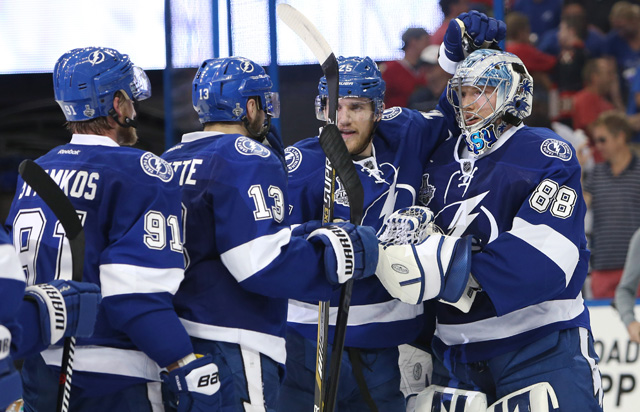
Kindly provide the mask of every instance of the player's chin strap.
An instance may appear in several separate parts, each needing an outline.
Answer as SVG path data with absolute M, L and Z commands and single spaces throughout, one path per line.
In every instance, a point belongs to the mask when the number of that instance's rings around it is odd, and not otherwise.
M 431 385 L 424 390 L 417 396 L 415 412 L 444 412 L 449 411 L 472 412 L 513 412 L 520 411 L 541 412 L 560 411 L 559 403 L 553 387 L 547 382 L 540 382 L 509 394 L 487 407 L 487 399 L 485 394 L 481 392 Z
M 131 127 L 138 129 L 137 128 L 139 124 L 137 120 L 124 116 L 124 123 L 123 123 L 119 120 L 119 116 L 115 110 L 115 109 L 111 108 L 109 111 L 109 115 L 114 119 L 116 123 L 122 127 L 128 128 Z

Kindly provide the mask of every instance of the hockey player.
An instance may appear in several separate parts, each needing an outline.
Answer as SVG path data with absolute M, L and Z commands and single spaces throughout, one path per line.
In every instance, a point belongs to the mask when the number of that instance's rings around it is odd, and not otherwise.
M 288 298 L 307 299 L 328 299 L 334 289 L 351 277 L 355 278 L 373 275 L 378 255 L 378 243 L 373 229 L 344 223 L 318 228 L 306 239 L 292 234 L 288 213 L 289 199 L 282 141 L 273 133 L 269 133 L 271 118 L 279 115 L 278 94 L 271 91 L 272 81 L 259 65 L 241 56 L 204 60 L 193 81 L 193 104 L 205 131 L 184 134 L 180 143 L 162 155 L 180 178 L 185 222 L 185 254 L 187 261 L 185 278 L 174 298 L 175 307 L 192 339 L 196 352 L 211 354 L 220 368 L 220 375 L 225 378 L 220 389 L 222 410 L 274 410 L 285 362 L 285 330 Z
M 444 387 L 443 393 L 458 388 L 467 400 L 472 398 L 467 391 L 482 392 L 493 410 L 522 410 L 601 411 L 603 391 L 589 323 L 589 315 L 581 293 L 589 259 L 584 230 L 585 205 L 580 184 L 581 170 L 573 147 L 549 129 L 527 127 L 522 122 L 531 112 L 533 86 L 531 77 L 520 59 L 513 54 L 492 50 L 479 50 L 468 56 L 457 68 L 448 86 L 449 100 L 454 106 L 461 134 L 444 142 L 433 154 L 425 169 L 429 184 L 428 194 L 420 200 L 436 213 L 435 223 L 449 235 L 473 235 L 475 253 L 472 258 L 471 273 L 480 286 L 468 313 L 438 302 L 436 332 L 433 342 L 434 359 L 433 384 Z M 418 405 L 417 411 L 437 411 L 443 397 L 436 396 L 434 405 Z
M 27 287 L 25 297 L 25 280 L 23 271 L 17 255 L 4 228 L 0 228 L 0 398 L 0 410 L 4 410 L 10 404 L 22 396 L 22 385 L 20 377 L 13 364 L 13 359 L 36 353 L 57 342 L 63 337 L 72 336 L 90 336 L 93 331 L 100 295 L 98 286 L 90 283 L 82 283 L 57 279 L 48 284 L 34 285 Z
M 217 367 L 207 357 L 196 360 L 190 340 L 173 309 L 171 299 L 183 276 L 183 259 L 181 239 L 179 188 L 172 169 L 166 162 L 151 153 L 121 146 L 133 145 L 137 140 L 134 102 L 150 97 L 150 85 L 143 70 L 133 65 L 129 57 L 109 48 L 88 47 L 69 51 L 59 58 L 53 72 L 55 98 L 68 121 L 67 127 L 73 134 L 70 143 L 53 149 L 37 161 L 64 190 L 81 217 L 85 231 L 86 245 L 84 281 L 100 285 L 103 297 L 92 338 L 77 339 L 69 410 L 104 411 L 156 411 L 162 408 L 160 377 L 161 368 L 168 368 L 171 381 L 179 380 L 182 410 L 203 410 L 216 399 L 213 377 L 198 387 L 192 380 L 202 375 L 217 376 Z M 19 178 L 18 189 L 7 219 L 29 285 L 69 276 L 69 265 L 61 258 L 66 247 L 56 218 L 37 195 Z M 25 360 L 22 370 L 25 411 L 55 411 L 62 348 L 52 347 Z
M 338 57 L 340 80 L 337 125 L 351 154 L 364 188 L 364 225 L 379 229 L 394 210 L 413 205 L 426 195 L 428 183 L 423 177 L 423 167 L 438 144 L 448 137 L 448 124 L 454 120 L 453 110 L 444 97 L 438 110 L 427 113 L 396 107 L 384 110 L 385 84 L 375 63 L 368 57 Z M 369 278 L 354 283 L 349 313 L 344 355 L 342 361 L 336 407 L 340 411 L 356 410 L 405 411 L 405 398 L 400 389 L 401 378 L 398 363 L 398 345 L 410 343 L 416 339 L 423 323 L 422 298 L 409 304 L 392 298 L 376 278 Z M 313 407 L 318 301 L 291 300 L 289 308 L 287 342 L 287 372 L 279 403 L 279 411 L 308 410 Z M 286 150 L 288 166 L 292 224 L 321 218 L 325 156 L 316 137 L 300 141 Z M 456 24 L 450 37 L 455 37 L 454 48 L 462 53 L 462 41 L 466 28 L 474 28 L 471 38 L 481 44 L 504 38 L 504 24 L 479 13 L 461 15 L 460 25 Z M 349 220 L 349 204 L 338 180 L 334 214 L 337 219 Z M 319 83 L 319 95 L 316 100 L 317 119 L 327 119 L 327 84 L 324 76 Z M 339 296 L 336 292 L 332 297 L 328 342 L 332 342 Z M 422 388 L 426 384 L 423 373 Z

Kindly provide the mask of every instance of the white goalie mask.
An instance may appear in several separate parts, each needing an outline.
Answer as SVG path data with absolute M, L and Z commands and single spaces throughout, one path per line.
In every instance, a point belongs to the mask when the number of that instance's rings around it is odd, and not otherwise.
M 491 148 L 508 125 L 519 125 L 523 119 L 530 115 L 533 97 L 533 81 L 521 60 L 512 53 L 488 49 L 481 49 L 472 53 L 457 67 L 454 77 L 449 80 L 447 96 L 455 111 L 458 124 L 461 129 L 469 151 L 478 156 Z M 461 99 L 471 90 L 477 98 L 472 101 Z M 491 110 L 482 110 L 489 104 Z

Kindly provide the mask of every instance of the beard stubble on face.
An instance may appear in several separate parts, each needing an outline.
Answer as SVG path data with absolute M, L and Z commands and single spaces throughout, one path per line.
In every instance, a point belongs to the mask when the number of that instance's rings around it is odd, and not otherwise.
M 132 127 L 123 127 L 117 124 L 116 129 L 118 144 L 122 146 L 132 146 L 136 144 L 138 139 L 136 128 Z

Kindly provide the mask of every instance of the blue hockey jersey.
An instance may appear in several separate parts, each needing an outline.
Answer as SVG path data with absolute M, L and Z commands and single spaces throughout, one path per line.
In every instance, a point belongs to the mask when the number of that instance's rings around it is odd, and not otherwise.
M 482 287 L 469 313 L 465 314 L 450 305 L 439 302 L 437 312 L 437 328 L 434 343 L 441 351 L 448 350 L 460 361 L 478 361 L 519 348 L 553 331 L 573 327 L 589 327 L 589 316 L 581 294 L 582 285 L 586 277 L 589 254 L 584 231 L 585 206 L 580 185 L 581 169 L 572 146 L 549 129 L 521 126 L 507 130 L 490 151 L 476 158 L 470 156 L 461 138 L 451 138 L 436 150 L 425 170 L 429 195 L 422 202 L 436 213 L 436 224 L 448 234 L 459 236 L 472 235 L 474 243 L 471 271 Z
M 451 106 L 443 104 L 439 110 L 427 113 L 396 107 L 385 110 L 376 130 L 373 140 L 373 156 L 354 162 L 365 193 L 363 224 L 378 230 L 390 214 L 400 208 L 413 205 L 424 195 L 423 165 L 430 156 L 435 147 L 449 135 L 448 124 L 454 118 Z M 374 348 L 390 347 L 413 341 L 419 333 L 422 323 L 423 305 L 411 305 L 392 298 L 386 291 L 376 276 L 354 281 L 345 345 L 349 347 Z M 322 218 L 324 169 L 325 156 L 318 141 L 317 137 L 303 140 L 285 150 L 289 173 L 289 188 L 292 223 L 300 223 L 310 220 Z M 309 339 L 316 340 L 318 315 L 318 301 L 292 301 L 289 306 L 288 322 L 290 326 Z M 335 193 L 334 218 L 348 221 L 350 217 L 348 199 L 337 178 L 337 189 Z M 332 342 L 340 293 L 336 292 L 331 298 L 329 334 Z
M 103 297 L 92 338 L 77 339 L 74 362 L 73 385 L 85 390 L 87 396 L 110 393 L 134 383 L 160 379 L 160 365 L 164 367 L 193 352 L 189 338 L 173 309 L 172 298 L 184 275 L 180 224 L 181 212 L 179 188 L 172 169 L 156 155 L 133 148 L 121 147 L 105 136 L 75 134 L 69 144 L 57 147 L 36 161 L 52 176 L 72 202 L 83 222 L 86 242 L 83 281 L 99 284 Z M 28 284 L 48 282 L 56 278 L 70 279 L 71 266 L 68 241 L 54 215 L 37 194 L 19 178 L 18 189 L 7 219 L 7 225 L 12 227 L 13 243 L 19 253 Z M 60 367 L 62 348 L 55 346 L 41 353 L 47 364 Z
M 323 261 L 324 247 L 307 242 L 303 237 L 292 236 L 288 213 L 287 175 L 280 158 L 267 147 L 250 138 L 237 134 L 223 134 L 215 132 L 196 132 L 183 135 L 182 142 L 164 153 L 162 157 L 172 165 L 181 185 L 185 220 L 185 255 L 187 259 L 185 278 L 174 299 L 176 310 L 190 335 L 205 340 L 236 343 L 260 352 L 280 363 L 285 364 L 285 331 L 287 311 L 287 298 L 310 299 L 328 299 L 334 289 L 327 281 Z

